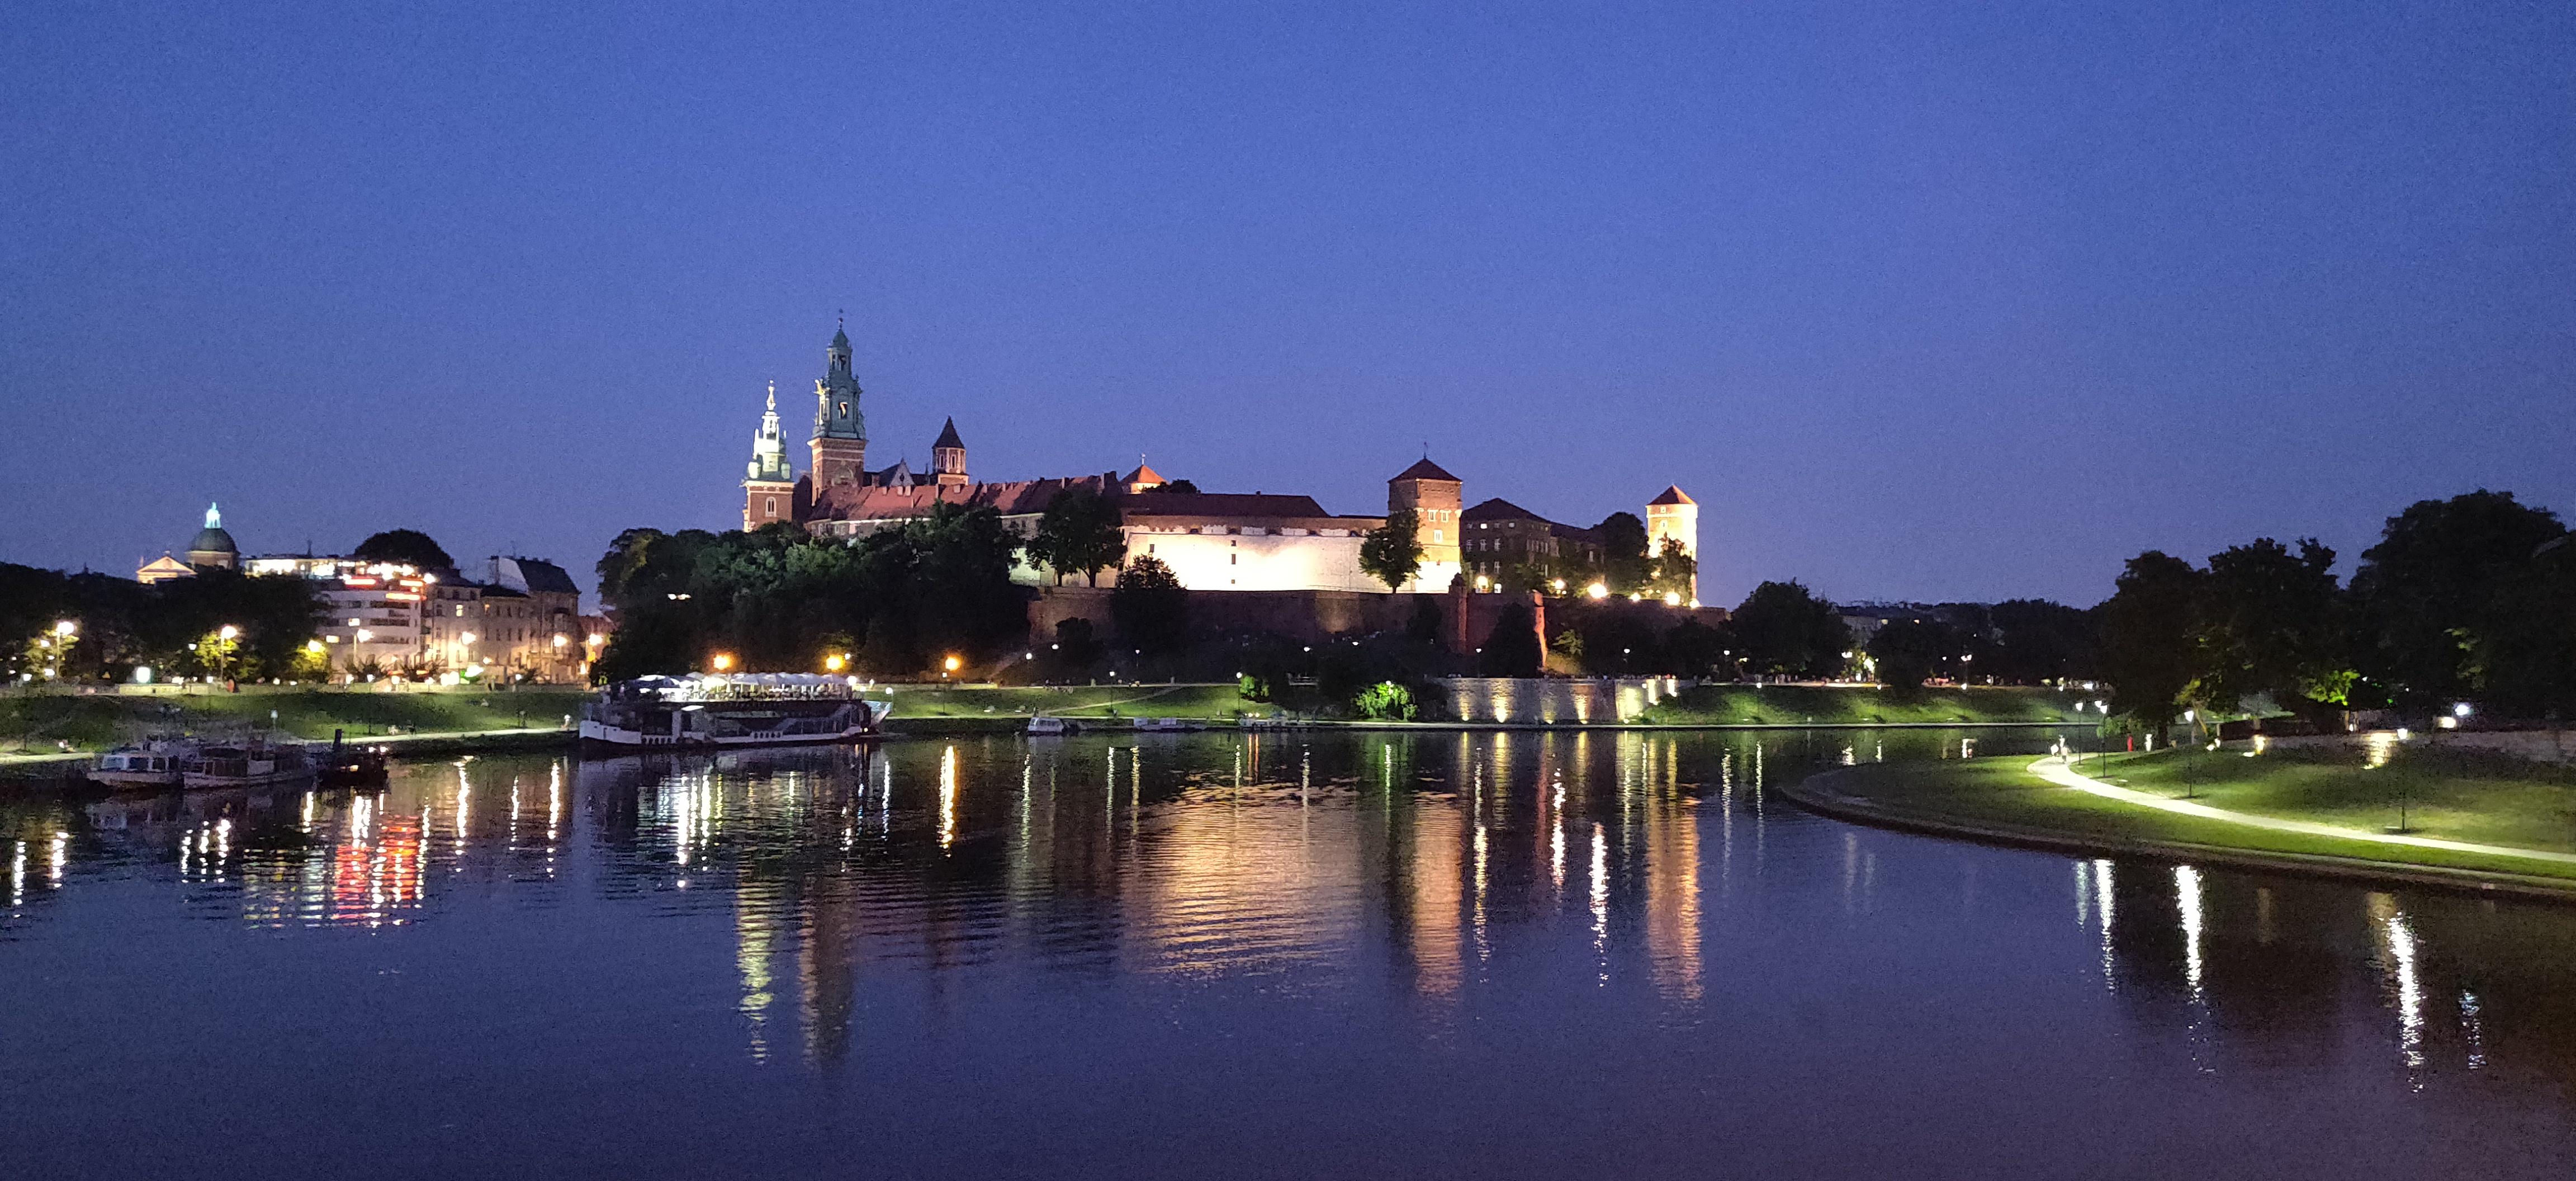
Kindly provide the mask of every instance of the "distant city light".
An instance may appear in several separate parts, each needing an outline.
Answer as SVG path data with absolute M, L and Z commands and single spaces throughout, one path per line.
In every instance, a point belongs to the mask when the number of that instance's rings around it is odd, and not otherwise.
M 1663 595 L 1663 601 L 1667 607 L 1678 607 L 1682 600 L 1678 592 L 1668 592 Z
M 731 654 L 719 653 L 712 656 L 711 665 L 714 670 L 721 673 L 730 670 L 734 664 L 734 658 Z
M 944 670 L 951 673 L 961 670 L 963 663 L 962 658 L 954 654 L 946 656 L 943 662 Z
M 1606 598 L 1610 592 L 1605 583 L 1595 582 L 1586 587 L 1585 593 L 1588 597 L 1597 600 Z
M 834 653 L 826 656 L 824 663 L 826 671 L 835 673 L 843 671 L 848 663 L 844 655 L 838 653 Z

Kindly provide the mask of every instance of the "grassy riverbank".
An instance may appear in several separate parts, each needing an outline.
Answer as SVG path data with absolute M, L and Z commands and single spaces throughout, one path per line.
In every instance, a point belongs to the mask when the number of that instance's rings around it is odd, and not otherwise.
M 2035 723 L 2086 720 L 2072 711 L 2078 697 L 2044 689 L 2012 687 L 1926 689 L 1902 696 L 1871 686 L 1785 686 L 1704 685 L 1648 709 L 1638 721 L 1652 725 L 1813 725 Z
M 2117 786 L 2254 817 L 2321 824 L 2378 834 L 2398 824 L 2402 805 L 2410 834 L 2559 853 L 2576 852 L 2576 772 L 2464 751 L 2406 750 L 2385 766 L 2370 768 L 2362 751 L 2277 749 L 2249 759 L 2240 751 L 2175 751 L 2082 760 L 2080 771 Z M 2261 828 L 2225 819 L 2180 814 L 2050 783 L 2030 771 L 2030 755 L 1924 764 L 1859 766 L 1813 782 L 1813 790 L 1843 796 L 1893 820 L 2132 845 L 2158 845 L 2380 863 L 2576 881 L 2576 865 Z
M 298 737 L 328 739 L 336 728 L 358 738 L 395 733 L 459 733 L 558 728 L 566 714 L 577 715 L 589 689 L 548 686 L 513 690 L 412 688 L 402 692 L 326 689 L 139 695 L 36 694 L 0 696 L 0 755 L 54 753 L 67 741 L 73 750 L 94 751 L 151 733 L 236 733 L 271 726 Z

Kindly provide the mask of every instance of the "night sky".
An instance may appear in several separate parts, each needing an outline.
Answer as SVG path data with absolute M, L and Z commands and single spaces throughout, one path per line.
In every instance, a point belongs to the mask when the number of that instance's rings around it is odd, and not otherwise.
M 876 464 L 913 460 L 953 413 L 980 478 L 1154 467 L 1216 491 L 1310 492 L 1337 513 L 1382 512 L 1385 480 L 1429 448 L 1468 488 L 1584 525 L 1678 483 L 1700 501 L 1706 597 L 1730 604 L 1760 579 L 1794 577 L 1839 598 L 2099 600 L 2125 557 L 2152 546 L 2194 557 L 2257 535 L 2318 535 L 2352 559 L 2405 503 L 2489 486 L 2576 511 L 2576 4 L 1833 5 L 838 5 L 695 10 L 683 5 L 14 5 L 0 44 L 0 560 L 117 571 L 185 543 L 212 499 L 247 552 L 346 548 L 376 528 L 422 527 L 468 562 L 504 549 L 556 558 L 582 575 L 621 527 L 729 527 L 768 380 L 800 448 L 836 309 L 847 308 Z

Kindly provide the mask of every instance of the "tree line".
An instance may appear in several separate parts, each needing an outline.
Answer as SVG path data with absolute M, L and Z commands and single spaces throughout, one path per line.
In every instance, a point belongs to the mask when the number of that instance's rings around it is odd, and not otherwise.
M 2387 708 L 2418 714 L 2468 703 L 2496 715 L 2521 718 L 2564 717 L 2576 709 L 2576 547 L 2554 512 L 2517 502 L 2512 494 L 2482 490 L 2444 500 L 2424 500 L 2387 519 L 2377 544 L 2364 551 L 2349 583 L 2337 581 L 2334 551 L 2310 538 L 2287 544 L 2266 537 L 2228 548 L 2198 564 L 2152 549 L 2127 561 L 2112 597 L 2098 608 L 2103 676 L 2114 685 L 2114 708 L 2145 727 L 2162 727 L 2187 710 L 2241 712 L 2267 700 L 2278 708 L 2322 721 L 2344 709 Z

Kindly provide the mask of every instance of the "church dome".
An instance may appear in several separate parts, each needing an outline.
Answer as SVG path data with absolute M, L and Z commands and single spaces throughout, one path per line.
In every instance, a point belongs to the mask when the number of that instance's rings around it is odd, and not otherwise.
M 210 504 L 203 527 L 192 540 L 187 550 L 189 564 L 199 566 L 234 566 L 239 553 L 238 547 L 231 536 L 222 526 L 219 508 Z

